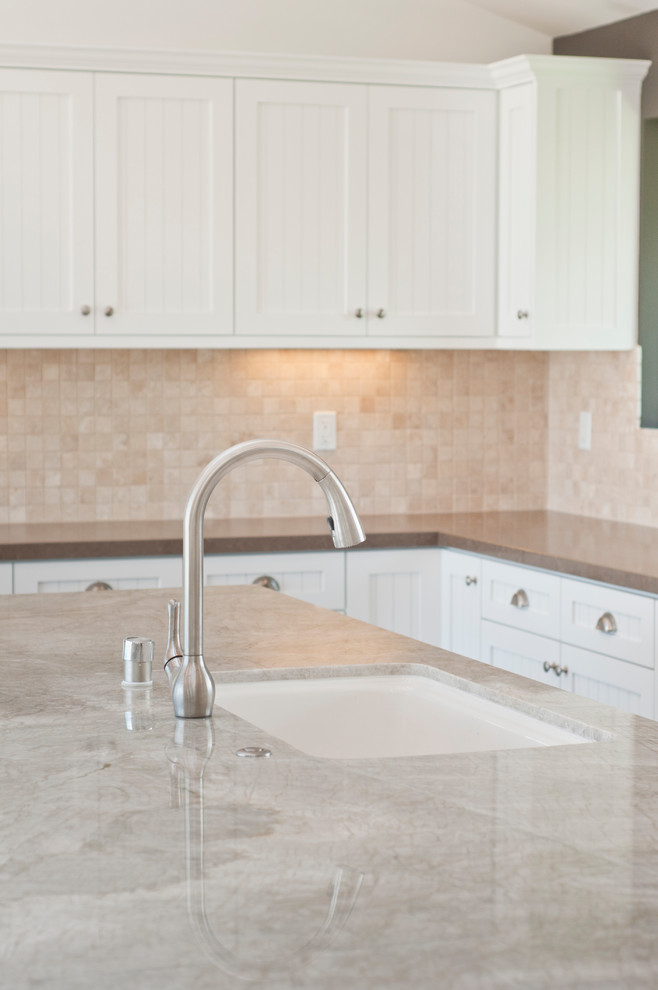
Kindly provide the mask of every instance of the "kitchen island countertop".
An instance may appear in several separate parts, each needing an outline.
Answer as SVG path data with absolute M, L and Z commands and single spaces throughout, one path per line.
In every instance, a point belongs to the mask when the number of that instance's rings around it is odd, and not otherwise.
M 129 985 L 137 990 L 257 987 L 263 990 L 388 990 L 552 990 L 656 987 L 658 975 L 658 724 L 267 591 L 247 586 L 206 590 L 206 660 L 219 681 L 211 736 L 207 720 L 178 721 L 173 717 L 167 682 L 157 658 L 165 652 L 167 591 L 8 597 L 0 600 L 2 628 L 3 799 L 0 805 L 3 934 L 0 938 L 0 984 L 14 989 L 108 990 Z M 596 741 L 581 745 L 382 760 L 330 760 L 306 756 L 221 709 L 221 678 L 240 670 L 376 663 L 429 665 L 481 692 L 575 729 Z M 128 635 L 151 636 L 157 647 L 152 690 L 122 689 L 121 640 Z M 268 745 L 271 759 L 241 760 L 237 749 Z
M 658 528 L 544 510 L 514 511 L 367 516 L 362 519 L 367 538 L 364 549 L 447 546 L 488 555 L 658 595 Z M 0 560 L 11 561 L 171 555 L 182 554 L 182 522 L 145 520 L 141 521 L 46 524 L 0 524 Z M 332 549 L 332 541 L 322 515 L 307 518 L 209 519 L 205 520 L 205 553 L 259 553 Z

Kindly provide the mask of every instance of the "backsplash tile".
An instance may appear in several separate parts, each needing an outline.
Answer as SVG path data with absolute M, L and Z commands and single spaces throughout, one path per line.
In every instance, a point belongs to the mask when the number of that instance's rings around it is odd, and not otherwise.
M 639 416 L 641 353 L 639 348 L 631 352 L 553 353 L 549 361 L 549 478 L 547 508 L 583 514 L 658 527 L 658 429 L 639 429 Z M 578 450 L 578 416 L 583 410 L 592 412 L 592 450 Z
M 338 450 L 325 456 L 344 482 L 360 512 L 370 514 L 545 507 L 548 487 L 549 356 L 543 354 L 477 351 L 311 351 L 19 350 L 0 353 L 0 522 L 181 518 L 189 490 L 201 468 L 218 452 L 236 442 L 256 437 L 276 437 L 311 446 L 313 410 L 334 409 L 338 415 Z M 280 462 L 265 461 L 243 466 L 224 479 L 211 498 L 207 514 L 239 518 L 322 513 L 325 502 L 317 486 L 298 469 Z

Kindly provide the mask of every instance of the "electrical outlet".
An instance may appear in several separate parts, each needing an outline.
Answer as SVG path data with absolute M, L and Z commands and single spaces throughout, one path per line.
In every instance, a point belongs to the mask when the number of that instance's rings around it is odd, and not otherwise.
M 316 451 L 331 451 L 336 450 L 337 440 L 337 434 L 336 411 L 317 411 L 313 413 L 313 449 Z
M 592 433 L 592 413 L 589 411 L 581 411 L 579 415 L 578 442 L 578 447 L 580 450 L 591 451 Z

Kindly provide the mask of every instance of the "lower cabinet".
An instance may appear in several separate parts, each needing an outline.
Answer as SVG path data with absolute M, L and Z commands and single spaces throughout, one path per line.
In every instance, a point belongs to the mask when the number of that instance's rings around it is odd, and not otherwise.
M 13 590 L 13 565 L 10 563 L 2 563 L 0 566 L 0 595 L 12 594 Z
M 551 572 L 453 550 L 442 550 L 442 623 L 441 646 L 504 669 L 649 718 L 658 715 L 655 664 L 656 639 L 654 614 L 658 603 L 653 597 L 589 581 L 567 578 Z
M 13 591 L 17 594 L 96 590 L 103 587 L 109 590 L 130 590 L 160 588 L 179 588 L 182 582 L 182 562 L 180 557 L 135 557 L 131 558 L 89 559 L 18 562 L 13 565 Z
M 443 549 L 440 552 L 440 630 L 439 645 L 455 653 L 477 660 L 482 659 L 481 628 L 480 622 L 482 609 L 481 597 L 482 579 L 482 563 L 479 557 Z
M 241 585 L 253 583 L 261 584 L 307 602 L 340 612 L 345 609 L 345 569 L 344 554 L 339 551 L 261 554 L 209 555 L 205 557 L 205 585 Z
M 438 589 L 440 582 L 440 553 L 437 548 L 347 551 L 346 556 L 346 612 L 350 616 L 433 645 L 440 645 L 440 613 Z
M 563 644 L 561 648 L 561 664 L 565 671 L 565 680 L 570 689 L 575 693 L 638 715 L 654 718 L 656 713 L 654 706 L 654 671 L 640 666 L 597 653 L 569 645 Z
M 564 677 L 560 673 L 560 642 L 483 619 L 481 637 L 482 647 L 481 660 L 499 668 L 558 687 L 567 687 Z

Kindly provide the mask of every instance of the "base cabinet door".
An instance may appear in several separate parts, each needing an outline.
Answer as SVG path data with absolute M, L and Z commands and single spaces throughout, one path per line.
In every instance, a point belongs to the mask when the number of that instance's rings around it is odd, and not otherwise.
M 361 551 L 347 552 L 346 581 L 347 601 L 346 612 L 350 616 L 398 633 L 435 645 L 440 644 L 440 610 L 439 606 L 440 552 L 436 547 L 422 549 Z
M 13 593 L 13 565 L 10 563 L 0 564 L 0 594 L 6 595 Z
M 220 555 L 210 555 L 205 557 L 205 585 L 229 585 L 260 584 L 299 599 L 331 610 L 342 611 L 345 607 L 345 566 L 343 553 L 334 551 L 327 552 Z
M 440 634 L 440 646 L 455 653 L 477 660 L 481 660 L 481 576 L 482 562 L 480 558 L 466 553 L 441 549 L 441 578 L 440 593 L 441 611 Z
M 567 671 L 566 678 L 570 689 L 575 693 L 635 714 L 654 718 L 654 672 L 643 667 L 590 651 L 563 644 L 561 648 L 561 664 Z
M 560 642 L 486 620 L 482 621 L 482 660 L 492 665 L 516 674 L 534 679 L 554 687 L 568 688 L 566 676 L 563 672 L 560 655 Z
M 14 593 L 20 594 L 99 590 L 132 590 L 162 588 L 180 588 L 182 583 L 182 562 L 180 557 L 135 557 L 137 558 L 69 560 L 51 561 L 17 562 L 14 566 Z

